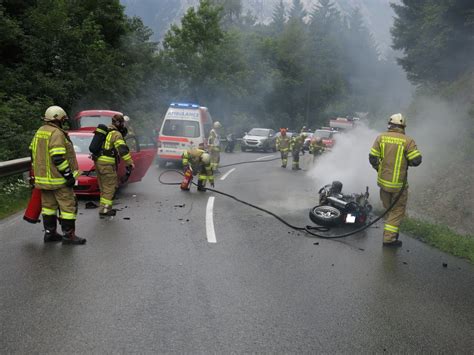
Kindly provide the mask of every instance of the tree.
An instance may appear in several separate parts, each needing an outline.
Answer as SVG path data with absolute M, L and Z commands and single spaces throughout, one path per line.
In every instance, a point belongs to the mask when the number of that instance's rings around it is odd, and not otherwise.
M 299 21 L 303 21 L 304 19 L 307 15 L 307 13 L 301 1 L 302 0 L 293 0 L 292 6 L 289 12 L 289 20 L 292 21 L 294 20 Z
M 400 4 L 391 4 L 396 14 L 394 25 L 391 32 L 394 40 L 393 49 L 402 50 L 404 54 L 398 61 L 406 71 L 410 80 L 416 83 L 438 83 L 446 81 L 452 81 L 458 78 L 464 73 L 474 68 L 472 57 L 474 50 L 474 23 L 473 19 L 474 7 L 474 2 L 469 0 L 447 1 L 437 1 L 425 0 L 416 2 L 407 0 L 403 0 Z
M 273 11 L 271 26 L 273 29 L 274 33 L 279 34 L 282 32 L 286 23 L 286 9 L 283 0 L 280 0 L 278 4 L 275 7 Z

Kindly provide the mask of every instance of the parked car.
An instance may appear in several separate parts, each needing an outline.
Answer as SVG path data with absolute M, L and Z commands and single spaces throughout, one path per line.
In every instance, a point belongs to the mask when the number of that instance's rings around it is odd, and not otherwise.
M 76 181 L 76 185 L 74 188 L 76 195 L 87 196 L 99 196 L 100 192 L 93 160 L 90 158 L 89 146 L 94 134 L 95 127 L 84 127 L 79 130 L 69 130 L 69 136 L 74 146 L 79 167 L 82 173 Z M 135 167 L 127 181 L 125 178 L 126 174 L 125 163 L 121 160 L 118 165 L 118 175 L 120 185 L 141 181 L 155 158 L 157 149 L 155 141 L 152 137 L 140 136 L 127 136 L 125 139 L 130 150 Z
M 328 148 L 332 148 L 335 142 L 334 135 L 335 135 L 337 131 L 334 131 L 329 128 L 330 129 L 318 129 L 314 131 L 313 137 L 316 138 L 318 137 L 322 139 L 322 142 L 324 146 Z
M 241 146 L 241 150 L 244 152 L 248 150 L 261 150 L 265 152 L 270 151 L 276 151 L 276 146 L 275 142 L 276 140 L 275 133 L 273 129 L 263 128 L 252 128 L 242 139 Z

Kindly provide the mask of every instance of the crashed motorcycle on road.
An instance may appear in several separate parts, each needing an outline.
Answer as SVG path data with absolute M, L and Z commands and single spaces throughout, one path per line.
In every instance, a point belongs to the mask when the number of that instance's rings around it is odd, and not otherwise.
M 337 180 L 332 183 L 324 186 L 319 191 L 319 205 L 312 208 L 309 214 L 310 219 L 316 224 L 323 226 L 336 226 L 346 224 L 350 224 L 361 225 L 365 224 L 368 220 L 369 213 L 373 210 L 369 202 L 369 192 L 367 186 L 365 193 L 342 194 L 342 190 L 343 184 Z

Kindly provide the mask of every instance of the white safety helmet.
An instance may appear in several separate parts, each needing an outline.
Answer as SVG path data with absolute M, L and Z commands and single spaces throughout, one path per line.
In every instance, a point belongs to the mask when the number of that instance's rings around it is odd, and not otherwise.
M 222 126 L 220 122 L 219 121 L 215 121 L 217 122 L 214 122 L 213 127 L 216 129 L 223 127 Z
M 406 127 L 406 120 L 402 114 L 400 113 L 398 113 L 391 116 L 388 123 L 401 126 Z
M 49 122 L 57 120 L 61 121 L 67 119 L 67 115 L 65 111 L 59 106 L 51 106 L 46 109 L 44 117 L 44 121 Z
M 204 153 L 201 155 L 201 159 L 204 164 L 207 165 L 209 164 L 211 159 L 209 154 L 208 153 Z
M 126 123 L 130 121 L 130 117 L 126 115 L 123 116 L 125 123 L 126 121 Z

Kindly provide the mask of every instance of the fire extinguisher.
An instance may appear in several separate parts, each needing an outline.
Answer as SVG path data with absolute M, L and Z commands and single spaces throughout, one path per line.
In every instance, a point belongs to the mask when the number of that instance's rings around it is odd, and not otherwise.
M 193 176 L 193 172 L 191 167 L 189 166 L 187 166 L 184 172 L 184 177 L 182 182 L 180 186 L 181 189 L 186 191 L 190 190 L 190 185 L 192 181 Z
M 41 213 L 41 190 L 36 188 L 32 188 L 32 194 L 29 202 L 24 214 L 23 219 L 28 222 L 33 223 L 38 223 L 40 222 L 39 217 Z

